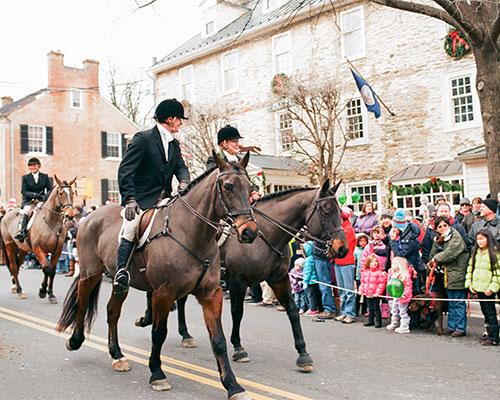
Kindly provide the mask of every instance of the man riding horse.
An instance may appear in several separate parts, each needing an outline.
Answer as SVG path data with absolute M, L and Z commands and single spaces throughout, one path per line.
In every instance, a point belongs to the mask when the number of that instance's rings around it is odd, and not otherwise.
M 40 172 L 41 163 L 39 159 L 35 157 L 31 157 L 28 162 L 28 166 L 30 173 L 23 175 L 21 192 L 23 197 L 20 212 L 23 216 L 20 223 L 19 230 L 14 237 L 20 242 L 24 242 L 26 235 L 26 228 L 28 221 L 29 215 L 35 204 L 35 201 L 44 201 L 50 193 L 52 189 L 52 185 L 48 175 Z
M 182 124 L 182 119 L 186 119 L 183 105 L 175 99 L 168 99 L 163 101 L 157 106 L 154 116 L 157 125 L 151 129 L 136 133 L 132 139 L 120 164 L 118 172 L 118 183 L 124 209 L 121 214 L 124 217 L 117 254 L 117 272 L 114 279 L 113 287 L 114 295 L 120 299 L 129 288 L 129 273 L 127 269 L 127 263 L 135 244 L 137 229 L 142 213 L 153 206 L 159 198 L 169 197 L 171 193 L 173 175 L 179 180 L 178 192 L 182 191 L 188 186 L 190 179 L 189 171 L 182 158 L 179 143 L 172 135 L 178 132 L 179 128 Z

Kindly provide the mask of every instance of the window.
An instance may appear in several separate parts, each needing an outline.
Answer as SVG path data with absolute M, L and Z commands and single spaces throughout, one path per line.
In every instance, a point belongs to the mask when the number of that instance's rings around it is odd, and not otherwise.
M 364 20 L 362 7 L 358 7 L 351 10 L 341 13 L 342 46 L 342 53 L 343 57 L 351 60 L 365 56 Z
M 45 153 L 45 127 L 41 126 L 29 125 L 28 128 L 28 153 Z
M 288 151 L 292 150 L 293 146 L 294 137 L 293 124 L 292 118 L 288 112 L 277 113 L 277 136 L 279 143 L 279 147 L 278 147 L 280 151 Z
M 192 103 L 193 97 L 193 66 L 191 65 L 180 69 L 179 74 L 180 79 L 181 95 L 181 99 Z
M 474 112 L 472 91 L 471 82 L 471 76 L 465 76 L 459 78 L 451 79 L 451 95 L 453 106 L 454 123 L 457 124 L 474 120 Z
M 272 10 L 276 8 L 278 0 L 262 0 L 262 4 L 263 10 L 264 13 Z
M 237 51 L 233 51 L 226 53 L 222 56 L 223 88 L 223 93 L 226 94 L 234 92 L 238 90 L 238 78 L 237 59 L 238 55 Z
M 121 146 L 121 135 L 120 133 L 112 132 L 107 132 L 107 141 L 106 139 L 107 147 L 107 157 L 118 158 L 122 157 L 121 156 L 120 152 Z
M 273 65 L 275 74 L 282 73 L 289 75 L 291 74 L 291 42 L 290 33 L 286 33 L 281 35 L 275 36 L 272 38 L 273 52 Z
M 353 204 L 354 208 L 354 212 L 361 212 L 361 210 L 365 201 L 369 201 L 373 203 L 377 206 L 379 204 L 378 197 L 379 190 L 378 187 L 379 186 L 377 182 L 372 183 L 358 184 L 357 183 L 348 186 L 348 191 L 349 199 L 352 199 L 352 195 L 355 191 L 359 193 L 360 197 L 359 201 Z
M 120 197 L 118 184 L 118 180 L 110 179 L 108 181 L 108 199 L 112 202 L 120 203 Z
M 82 108 L 82 92 L 77 90 L 72 89 L 70 92 L 71 96 L 71 107 L 74 108 L 78 108 L 78 109 Z
M 214 32 L 215 28 L 215 24 L 214 21 L 210 21 L 205 24 L 205 34 L 206 36 L 210 35 Z
M 276 184 L 273 185 L 274 192 L 278 192 L 298 187 L 300 186 L 294 185 Z
M 443 91 L 444 95 L 444 114 L 445 130 L 449 131 L 454 130 L 481 126 L 482 122 L 480 114 L 480 105 L 475 86 L 476 76 L 476 71 L 473 69 L 458 71 L 445 75 L 443 83 L 444 87 Z
M 355 99 L 348 102 L 346 106 L 346 130 L 350 139 L 353 140 L 361 139 L 365 137 L 363 120 L 362 103 L 361 99 Z

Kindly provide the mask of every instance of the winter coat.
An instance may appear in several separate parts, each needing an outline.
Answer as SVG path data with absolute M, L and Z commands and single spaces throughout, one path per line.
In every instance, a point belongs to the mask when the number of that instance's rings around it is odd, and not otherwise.
M 430 253 L 432 249 L 434 239 L 436 235 L 436 231 L 434 227 L 434 223 L 435 219 L 433 219 L 427 228 L 421 245 L 422 251 L 422 261 L 426 264 L 431 260 Z M 452 228 L 459 232 L 467 247 L 469 247 L 469 239 L 464 227 L 457 221 L 451 216 L 450 223 Z M 472 244 L 476 241 L 474 240 Z
M 387 277 L 387 281 L 388 283 L 390 279 L 395 278 L 402 280 L 404 286 L 404 290 L 403 295 L 402 297 L 398 299 L 401 304 L 408 303 L 411 301 L 413 294 L 413 284 L 411 276 L 412 278 L 413 271 L 411 267 L 409 267 L 408 272 L 408 276 L 404 280 L 398 275 L 399 276 L 394 275 L 393 277 L 392 269 L 388 271 Z
M 500 243 L 500 218 L 495 216 L 492 220 L 488 221 L 483 219 L 473 224 L 470 229 L 468 236 L 469 236 L 469 247 L 472 247 L 476 241 L 476 236 L 478 231 L 482 229 L 486 229 L 490 231 L 493 235 L 496 240 Z
M 354 254 L 356 267 L 355 280 L 359 281 L 361 277 L 360 272 L 361 274 L 361 261 L 363 250 L 363 248 L 358 246 L 355 247 Z
M 361 282 L 359 290 L 360 293 L 368 297 L 378 296 L 382 295 L 385 289 L 386 283 L 386 279 L 387 275 L 380 266 L 373 269 L 366 269 L 362 272 L 361 277 Z
M 336 265 L 340 266 L 351 265 L 355 264 L 354 251 L 356 247 L 356 242 L 357 242 L 354 230 L 349 219 L 345 219 L 347 220 L 343 220 L 342 225 L 346 238 L 348 246 L 348 254 L 343 258 L 335 258 L 334 261 Z
M 290 272 L 290 279 L 292 286 L 293 292 L 295 293 L 299 293 L 303 291 L 304 290 L 303 279 L 302 280 L 303 274 L 303 269 L 298 269 L 294 267 Z
M 468 263 L 469 253 L 463 240 L 459 232 L 452 228 L 450 228 L 450 232 L 441 244 L 435 239 L 431 252 L 430 257 L 432 259 L 438 264 L 444 265 L 444 282 L 445 288 L 454 290 L 465 289 L 465 279 Z
M 374 213 L 370 213 L 363 216 L 358 217 L 354 225 L 354 232 L 357 233 L 365 233 L 369 235 L 371 231 L 372 228 L 376 225 L 377 225 L 378 215 Z
M 305 289 L 308 285 L 317 284 L 318 278 L 315 268 L 314 258 L 312 252 L 313 252 L 313 248 L 311 244 L 313 242 L 309 241 L 303 244 L 305 256 L 305 261 L 303 265 L 303 286 Z M 315 280 L 317 282 L 311 282 Z
M 479 248 L 476 253 L 474 270 L 472 266 L 472 257 L 470 258 L 465 281 L 465 288 L 472 287 L 473 291 L 484 293 L 489 289 L 492 293 L 497 293 L 500 289 L 500 275 L 499 267 L 492 269 L 489 252 L 487 251 L 482 252 Z M 497 253 L 497 258 L 500 259 L 500 253 Z
M 425 268 L 421 260 L 419 252 L 420 248 L 420 243 L 418 239 L 420 232 L 419 226 L 411 222 L 409 222 L 407 227 L 400 235 L 398 239 L 390 241 L 390 248 L 394 255 L 394 257 L 404 257 L 412 267 L 417 271 L 422 270 Z
M 361 260 L 361 271 L 365 271 L 366 258 L 370 255 L 376 255 L 380 266 L 383 268 L 385 267 L 387 256 L 387 251 L 386 246 L 383 242 L 377 243 L 371 239 L 367 246 L 364 248 Z

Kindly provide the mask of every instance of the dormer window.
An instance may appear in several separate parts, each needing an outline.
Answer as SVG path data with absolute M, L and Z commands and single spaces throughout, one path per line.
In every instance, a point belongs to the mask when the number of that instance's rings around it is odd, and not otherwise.
M 280 7 L 288 1 L 289 0 L 262 0 L 262 12 L 265 13 L 266 13 Z
M 215 32 L 215 23 L 214 21 L 210 21 L 205 24 L 205 35 L 208 36 Z
M 70 92 L 71 109 L 72 108 L 81 109 L 82 107 L 82 93 L 81 91 L 72 89 Z

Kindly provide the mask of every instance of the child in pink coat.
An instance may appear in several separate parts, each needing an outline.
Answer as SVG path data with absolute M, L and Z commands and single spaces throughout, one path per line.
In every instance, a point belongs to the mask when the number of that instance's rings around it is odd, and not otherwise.
M 380 267 L 383 269 L 385 268 L 387 251 L 386 246 L 383 241 L 385 238 L 385 233 L 383 228 L 379 224 L 372 229 L 370 235 L 370 239 L 368 243 L 364 248 L 361 258 L 361 271 L 365 270 L 366 258 L 370 255 L 376 255 L 378 259 Z
M 368 322 L 365 323 L 364 326 L 375 326 L 375 328 L 382 328 L 381 320 L 380 297 L 384 292 L 386 284 L 386 274 L 379 263 L 377 256 L 372 254 L 366 258 L 365 268 L 361 275 L 360 293 L 365 296 L 368 304 L 369 316 Z
M 400 279 L 404 285 L 404 292 L 401 298 L 394 298 L 391 310 L 391 322 L 387 327 L 388 330 L 395 330 L 396 333 L 402 334 L 406 334 L 410 333 L 409 325 L 410 321 L 410 318 L 408 314 L 408 307 L 412 297 L 412 288 L 413 284 L 412 279 L 412 269 L 405 258 L 401 257 L 393 257 L 391 264 L 391 269 L 387 277 L 388 281 L 393 278 Z M 400 323 L 401 325 L 397 327 Z

